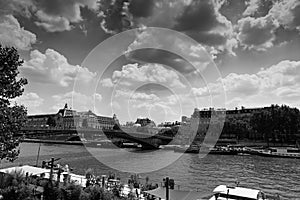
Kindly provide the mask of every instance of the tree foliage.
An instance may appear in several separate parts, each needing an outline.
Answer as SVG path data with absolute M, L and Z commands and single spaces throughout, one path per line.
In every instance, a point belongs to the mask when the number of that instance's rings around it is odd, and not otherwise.
M 19 138 L 15 137 L 20 133 L 21 126 L 22 127 L 26 121 L 26 116 L 27 112 L 24 106 L 20 106 L 15 104 L 11 106 L 11 100 L 17 97 L 21 96 L 24 90 L 23 86 L 27 84 L 27 80 L 23 78 L 18 79 L 18 75 L 19 73 L 18 68 L 22 65 L 23 61 L 21 60 L 17 51 L 14 47 L 2 47 L 0 44 L 0 149 L 0 160 L 6 158 L 11 161 L 15 159 L 19 153 L 17 149 L 19 142 Z
M 269 110 L 263 110 L 254 114 L 251 118 L 251 126 L 253 130 L 261 134 L 263 134 L 263 138 L 269 143 L 269 141 L 276 142 L 283 142 L 294 143 L 300 127 L 300 111 L 296 108 L 291 108 L 285 105 L 280 106 L 276 105 L 272 105 Z

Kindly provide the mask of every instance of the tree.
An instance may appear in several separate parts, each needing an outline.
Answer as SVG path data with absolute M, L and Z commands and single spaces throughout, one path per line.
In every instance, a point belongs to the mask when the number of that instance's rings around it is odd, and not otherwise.
M 27 112 L 24 106 L 16 105 L 18 104 L 11 105 L 11 100 L 22 95 L 24 91 L 23 86 L 27 84 L 27 80 L 23 78 L 17 79 L 19 73 L 18 69 L 22 64 L 23 62 L 20 58 L 17 51 L 14 47 L 2 47 L 0 44 L 0 158 L 1 160 L 5 158 L 12 162 L 18 155 L 19 151 L 17 148 L 19 144 L 19 137 L 21 128 L 25 125 Z
M 254 114 L 251 118 L 250 121 L 251 126 L 253 130 L 263 135 L 264 140 L 268 143 L 268 147 L 269 145 L 269 137 L 273 129 L 273 125 L 274 125 L 271 113 L 267 110 L 262 110 L 262 111 L 255 113 Z
M 291 108 L 285 105 L 280 106 L 276 105 L 272 105 L 269 109 L 260 111 L 254 114 L 251 118 L 250 123 L 253 130 L 259 133 L 263 134 L 265 140 L 269 143 L 270 139 L 275 143 L 280 141 L 281 143 L 285 142 L 290 143 L 295 143 L 299 128 L 300 128 L 300 111 L 296 108 Z

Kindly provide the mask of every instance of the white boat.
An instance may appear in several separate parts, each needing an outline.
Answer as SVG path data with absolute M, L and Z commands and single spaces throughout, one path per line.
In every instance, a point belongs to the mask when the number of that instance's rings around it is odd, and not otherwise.
M 271 148 L 261 151 L 258 152 L 258 155 L 269 157 L 273 157 L 288 158 L 296 158 L 300 159 L 300 149 L 296 148 L 292 148 L 290 147 L 286 148 L 282 148 L 278 147 L 279 148 Z
M 214 195 L 208 200 L 270 200 L 261 190 L 245 188 L 241 187 L 231 187 L 224 185 L 218 185 L 213 191 Z

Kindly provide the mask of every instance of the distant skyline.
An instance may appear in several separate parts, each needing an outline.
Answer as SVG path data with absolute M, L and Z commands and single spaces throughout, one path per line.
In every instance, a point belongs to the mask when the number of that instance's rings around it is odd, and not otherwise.
M 1 0 L 0 5 L 0 44 L 17 47 L 24 61 L 20 76 L 27 78 L 29 83 L 25 88 L 24 95 L 16 100 L 28 108 L 28 114 L 53 113 L 66 104 L 79 111 L 90 110 L 100 115 L 111 116 L 115 113 L 122 123 L 132 121 L 138 117 L 147 117 L 153 119 L 156 123 L 179 120 L 182 115 L 190 116 L 195 106 L 190 95 L 198 97 L 198 108 L 211 107 L 210 95 L 220 93 L 216 87 L 219 81 L 209 76 L 195 84 L 191 88 L 187 87 L 188 81 L 195 82 L 192 76 L 195 72 L 189 63 L 175 55 L 158 50 L 141 50 L 120 57 L 108 66 L 103 66 L 102 62 L 115 51 L 107 46 L 107 51 L 98 52 L 97 60 L 85 59 L 98 44 L 110 37 L 125 30 L 140 27 L 160 27 L 172 29 L 188 35 L 201 44 L 213 59 L 221 74 L 226 94 L 225 108 L 230 109 L 237 107 L 262 107 L 274 104 L 284 104 L 300 108 L 300 0 L 210 0 L 204 1 L 182 0 L 133 0 L 129 1 L 91 0 L 69 0 L 59 1 L 37 0 Z M 128 49 L 144 43 L 167 44 L 168 40 L 156 41 L 142 31 L 131 37 L 132 43 L 127 44 Z M 96 89 L 92 97 L 80 91 L 73 92 L 75 79 L 76 84 Z M 204 59 L 201 64 L 203 72 L 212 68 L 213 64 Z M 183 50 L 201 58 L 202 53 L 191 47 Z M 99 81 L 99 70 L 108 67 Z M 172 85 L 173 89 L 167 88 L 165 84 Z M 118 81 L 123 84 L 116 87 Z M 148 80 L 146 85 L 141 84 Z M 130 101 L 124 102 L 127 97 Z M 132 87 L 139 84 L 138 88 Z

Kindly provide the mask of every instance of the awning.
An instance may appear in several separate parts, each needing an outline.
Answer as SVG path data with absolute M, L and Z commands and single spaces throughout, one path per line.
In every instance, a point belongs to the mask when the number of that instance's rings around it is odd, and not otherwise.
M 170 200 L 200 200 L 202 197 L 204 195 L 199 192 L 193 191 L 173 190 L 169 190 L 169 194 Z M 166 199 L 166 188 L 162 188 L 160 187 L 153 190 L 145 191 L 144 192 L 159 198 Z
M 29 166 L 30 165 L 25 165 L 23 166 L 13 167 L 2 169 L 1 168 L 0 172 L 7 173 L 12 173 L 16 171 L 22 171 L 24 174 L 25 177 L 26 173 L 28 173 L 28 175 L 39 175 L 43 173 L 49 173 L 50 171 L 50 169 L 46 169 L 37 167 Z

